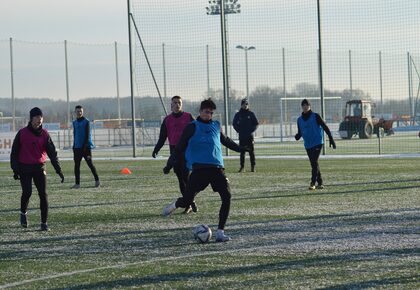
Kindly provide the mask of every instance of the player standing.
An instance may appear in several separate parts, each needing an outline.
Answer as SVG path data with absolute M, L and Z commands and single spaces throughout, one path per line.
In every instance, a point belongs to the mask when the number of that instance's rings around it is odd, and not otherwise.
M 182 110 L 182 98 L 179 96 L 174 96 L 171 100 L 171 114 L 165 117 L 161 125 L 159 137 L 158 141 L 153 150 L 152 157 L 155 158 L 167 139 L 169 140 L 170 155 L 174 152 L 176 146 L 185 127 L 194 119 L 191 114 Z M 188 180 L 189 171 L 186 166 L 184 156 L 180 156 L 177 162 L 174 166 L 174 171 L 178 179 L 181 194 L 184 196 Z M 185 213 L 189 213 L 191 210 L 197 213 L 197 207 L 194 201 L 189 208 L 185 208 Z
M 255 166 L 254 139 L 253 133 L 255 132 L 259 124 L 258 120 L 253 112 L 249 108 L 249 103 L 247 98 L 241 100 L 241 109 L 235 115 L 233 121 L 233 126 L 235 131 L 239 133 L 239 142 L 240 146 L 244 146 L 248 148 L 249 152 L 251 167 L 251 172 L 255 172 Z M 239 172 L 244 172 L 245 152 L 241 152 L 240 157 L 240 167 Z
M 99 187 L 100 183 L 98 175 L 95 167 L 92 161 L 92 154 L 91 150 L 94 146 L 92 142 L 92 139 L 90 127 L 90 121 L 84 117 L 84 109 L 80 104 L 75 107 L 76 120 L 73 121 L 73 134 L 74 138 L 73 147 L 74 171 L 75 179 L 75 184 L 70 188 L 75 189 L 80 189 L 80 167 L 82 158 L 84 158 L 94 177 L 95 181 L 95 187 Z
M 64 183 L 64 176 L 61 169 L 54 144 L 47 130 L 42 128 L 43 116 L 42 110 L 36 107 L 30 110 L 30 120 L 27 126 L 19 130 L 14 139 L 10 157 L 11 167 L 13 171 L 15 180 L 20 180 L 22 190 L 20 211 L 20 222 L 21 226 L 27 228 L 28 226 L 27 211 L 30 198 L 32 194 L 32 179 L 36 187 L 40 199 L 41 219 L 41 231 L 49 231 L 47 223 L 48 215 L 48 198 L 46 188 L 47 183 L 45 167 L 46 160 L 48 156 L 56 172 L 61 177 L 61 183 Z
M 324 130 L 329 138 L 329 146 L 336 150 L 336 144 L 329 129 L 320 116 L 316 113 L 312 112 L 310 102 L 305 98 L 301 103 L 302 113 L 297 122 L 298 132 L 295 136 L 295 139 L 298 140 L 303 137 L 306 151 L 309 158 L 312 170 L 311 180 L 309 190 L 320 189 L 324 188 L 318 161 L 324 142 Z M 318 185 L 316 187 L 315 185 L 317 181 Z

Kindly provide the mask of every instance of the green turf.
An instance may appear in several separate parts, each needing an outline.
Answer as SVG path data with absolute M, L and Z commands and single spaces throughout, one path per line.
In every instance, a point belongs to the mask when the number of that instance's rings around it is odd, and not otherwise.
M 81 189 L 71 191 L 73 162 L 69 161 L 62 162 L 66 179 L 63 185 L 48 164 L 48 185 L 50 208 L 49 224 L 51 232 L 39 232 L 39 201 L 35 189 L 30 204 L 28 229 L 20 228 L 18 221 L 20 186 L 13 178 L 8 163 L 0 163 L 0 289 L 9 286 L 14 289 L 106 289 L 111 288 L 188 289 L 367 289 L 420 289 L 420 180 L 419 159 L 322 159 L 320 163 L 326 186 L 324 190 L 308 191 L 310 169 L 308 160 L 257 159 L 257 172 L 237 173 L 238 160 L 226 160 L 226 173 L 231 183 L 232 201 L 231 211 L 226 230 L 233 240 L 226 243 L 197 244 L 191 236 L 191 230 L 195 224 L 205 223 L 216 231 L 220 203 L 218 195 L 207 189 L 196 197 L 199 213 L 184 215 L 179 209 L 169 218 L 161 217 L 162 207 L 178 196 L 177 181 L 173 173 L 167 176 L 161 174 L 164 160 L 118 161 L 95 161 L 102 183 L 102 188 L 94 188 L 93 178 L 83 162 Z M 134 174 L 126 176 L 120 174 L 119 169 L 128 166 Z

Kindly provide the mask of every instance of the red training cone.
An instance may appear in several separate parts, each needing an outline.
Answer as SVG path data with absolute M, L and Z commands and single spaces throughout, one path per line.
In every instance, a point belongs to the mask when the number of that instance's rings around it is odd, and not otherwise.
M 128 175 L 133 173 L 126 167 L 124 168 L 119 172 L 122 174 Z

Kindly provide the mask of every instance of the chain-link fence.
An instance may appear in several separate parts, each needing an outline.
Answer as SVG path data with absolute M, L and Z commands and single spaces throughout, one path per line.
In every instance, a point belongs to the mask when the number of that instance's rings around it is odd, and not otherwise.
M 257 154 L 304 154 L 301 143 L 294 141 L 297 119 L 300 114 L 300 102 L 304 97 L 311 101 L 313 111 L 321 114 L 320 83 L 320 42 L 322 46 L 322 80 L 324 96 L 324 119 L 338 141 L 336 151 L 327 150 L 327 154 L 380 154 L 418 153 L 420 148 L 418 136 L 420 72 L 420 64 L 418 28 L 419 1 L 336 1 L 330 0 L 318 1 L 226 0 L 227 57 L 229 88 L 228 108 L 229 134 L 233 139 L 238 138 L 230 124 L 242 98 L 248 97 L 250 105 L 261 123 L 256 133 Z M 59 125 L 57 129 L 51 131 L 60 148 L 69 148 L 72 136 L 69 126 L 69 114 L 77 103 L 83 104 L 87 118 L 95 121 L 93 133 L 97 148 L 108 148 L 104 154 L 130 155 L 131 137 L 131 112 L 128 45 L 119 43 L 95 44 L 69 42 L 37 43 L 11 39 L 0 40 L 0 107 L 1 131 L 13 131 L 13 119 L 27 120 L 30 107 L 39 106 L 45 111 L 45 122 Z M 133 20 L 137 30 L 133 29 L 135 84 L 136 139 L 138 154 L 148 156 L 158 137 L 160 123 L 165 113 L 162 103 L 170 110 L 170 99 L 174 94 L 183 96 L 184 110 L 197 115 L 200 101 L 211 96 L 217 103 L 220 119 L 224 125 L 224 102 L 221 37 L 220 1 L 174 1 L 164 5 L 151 0 L 132 1 Z M 369 101 L 372 109 L 359 117 L 351 127 L 342 125 L 347 116 L 346 103 L 351 100 Z M 15 121 L 15 131 L 26 123 Z M 366 117 L 371 126 L 366 125 Z

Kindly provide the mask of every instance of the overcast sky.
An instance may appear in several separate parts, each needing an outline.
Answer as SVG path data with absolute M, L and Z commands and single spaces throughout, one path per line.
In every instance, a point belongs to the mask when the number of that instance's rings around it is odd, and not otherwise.
M 127 6 L 126 1 L 122 0 L 0 0 L 0 39 L 12 37 L 20 40 L 43 41 L 60 41 L 64 39 L 81 42 L 109 42 L 116 41 L 128 43 L 127 22 Z
M 120 84 L 121 95 L 128 95 L 127 54 L 128 35 L 127 28 L 127 0 L 0 0 L 0 97 L 10 96 L 9 37 L 15 39 L 15 97 L 33 96 L 40 97 L 65 98 L 62 41 L 70 40 L 69 55 L 71 98 L 77 99 L 92 96 L 115 96 L 113 41 L 120 43 Z M 233 48 L 237 45 L 254 46 L 258 49 L 249 53 L 250 79 L 250 90 L 259 85 L 281 86 L 281 48 L 286 48 L 287 76 L 287 88 L 292 88 L 298 82 L 317 82 L 316 51 L 318 46 L 317 37 L 316 0 L 239 0 L 242 6 L 241 14 L 228 16 L 228 32 L 230 51 L 232 87 L 244 91 L 243 52 Z M 345 53 L 350 49 L 354 51 L 354 86 L 377 93 L 378 88 L 369 88 L 379 77 L 375 75 L 369 80 L 373 70 L 377 74 L 377 51 L 382 50 L 384 54 L 384 67 L 397 72 L 403 78 L 407 76 L 405 55 L 407 51 L 417 52 L 420 46 L 420 0 L 321 0 L 323 32 L 323 48 L 327 57 L 330 51 L 344 52 L 339 65 L 343 72 L 337 73 L 338 68 L 334 67 L 334 75 L 326 73 L 326 84 L 332 88 L 343 89 L 348 87 L 346 66 L 348 62 Z M 165 43 L 167 47 L 168 94 L 201 95 L 206 89 L 205 58 L 204 46 L 208 44 L 212 50 L 212 67 L 220 68 L 220 23 L 218 17 L 205 15 L 206 0 L 131 0 L 138 3 L 134 8 L 140 32 L 149 53 L 160 87 L 163 81 L 161 44 Z M 302 67 L 292 62 L 305 59 L 304 53 L 293 57 L 291 51 L 310 51 L 310 60 Z M 149 76 L 142 84 L 145 94 L 156 93 Z M 212 73 L 212 86 L 218 89 L 221 84 L 220 69 Z M 389 51 L 399 54 L 400 62 L 394 65 L 386 59 Z M 356 57 L 358 53 L 371 53 L 370 62 Z M 56 49 L 51 45 L 37 46 L 33 43 L 58 42 Z M 89 48 L 85 45 L 105 43 L 109 46 Z M 388 75 L 388 79 L 395 80 L 398 76 Z M 384 92 L 396 95 L 390 89 Z M 141 71 L 143 77 L 149 72 Z M 398 86 L 392 83 L 392 90 Z

